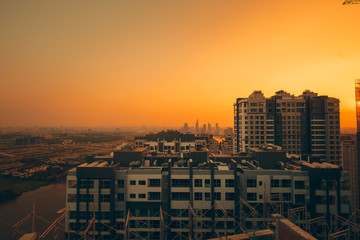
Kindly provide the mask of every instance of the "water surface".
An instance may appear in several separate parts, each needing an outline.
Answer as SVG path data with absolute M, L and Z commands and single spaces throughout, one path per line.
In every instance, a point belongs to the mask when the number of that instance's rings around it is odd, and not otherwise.
M 35 214 L 51 222 L 53 222 L 56 218 L 56 212 L 65 207 L 65 194 L 66 190 L 65 181 L 60 182 L 41 187 L 35 190 L 27 192 L 16 198 L 0 204 L 0 240 L 11 240 L 11 228 L 4 223 L 5 222 L 8 224 L 13 225 L 18 222 L 32 212 L 33 207 L 33 203 L 35 203 Z M 35 223 L 35 231 L 42 234 L 44 231 L 50 224 L 36 218 Z M 21 232 L 31 232 L 32 223 L 31 219 L 19 228 Z M 13 239 L 18 239 L 21 235 L 14 231 Z M 64 239 L 63 231 L 59 231 L 59 239 Z M 45 239 L 54 239 L 54 232 Z

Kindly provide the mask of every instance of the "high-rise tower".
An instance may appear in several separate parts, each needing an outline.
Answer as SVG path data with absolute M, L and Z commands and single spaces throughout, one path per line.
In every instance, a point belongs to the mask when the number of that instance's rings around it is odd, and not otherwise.
M 348 134 L 350 135 L 342 135 L 341 140 L 342 163 L 343 170 L 348 172 L 350 176 L 349 181 L 350 181 L 351 197 L 351 204 L 353 209 L 358 209 L 358 192 L 359 194 L 358 187 L 358 172 L 356 148 L 356 137 L 353 135 Z
M 273 144 L 281 146 L 288 154 L 309 155 L 328 162 L 339 165 L 341 164 L 340 131 L 339 100 L 328 96 L 318 96 L 318 94 L 307 90 L 301 96 L 295 96 L 283 91 L 279 91 L 273 96 L 266 99 L 261 91 L 255 91 L 247 98 L 238 98 L 234 105 L 234 148 L 235 152 L 242 152 L 249 148 L 258 147 L 263 144 Z
M 197 120 L 195 126 L 195 134 L 198 134 L 199 132 L 199 120 Z
M 357 128 L 357 134 L 356 141 L 357 139 L 356 145 L 357 143 L 357 166 L 359 171 L 360 167 L 360 159 L 359 161 L 360 153 L 360 79 L 357 79 L 355 82 L 355 88 L 356 106 L 356 110 Z M 360 193 L 360 180 L 358 171 L 357 172 L 358 174 L 357 179 L 358 185 L 357 194 L 359 195 Z M 360 197 L 359 196 L 358 200 L 360 199 Z M 360 201 L 359 204 L 358 206 L 360 206 Z
M 274 119 L 272 115 L 268 113 L 266 105 L 267 100 L 261 91 L 255 91 L 247 98 L 238 98 L 234 106 L 234 142 L 235 152 L 240 152 L 244 151 L 249 148 L 257 147 L 263 144 L 274 144 Z

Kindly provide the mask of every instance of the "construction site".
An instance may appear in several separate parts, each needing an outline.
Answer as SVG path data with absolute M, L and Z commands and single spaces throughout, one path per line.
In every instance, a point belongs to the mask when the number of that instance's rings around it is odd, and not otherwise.
M 19 239 L 23 240 L 52 239 L 109 239 L 105 237 L 95 237 L 99 228 L 107 229 L 120 234 L 111 239 L 168 239 L 169 232 L 172 232 L 171 239 L 197 239 L 194 235 L 197 228 L 205 229 L 215 236 L 208 239 L 254 239 L 261 240 L 284 239 L 307 239 L 342 240 L 359 239 L 360 223 L 360 211 L 356 209 L 352 214 L 350 218 L 346 219 L 333 213 L 329 215 L 311 219 L 306 207 L 292 208 L 271 201 L 270 198 L 265 198 L 262 213 L 255 209 L 259 206 L 252 207 L 242 199 L 239 206 L 241 213 L 241 218 L 236 218 L 233 213 L 227 211 L 216 201 L 216 219 L 227 220 L 234 220 L 235 225 L 229 227 L 229 232 L 235 230 L 236 234 L 229 234 L 225 226 L 218 226 L 219 221 L 204 221 L 199 219 L 207 216 L 208 212 L 200 213 L 189 204 L 187 209 L 182 212 L 177 216 L 173 216 L 161 209 L 153 216 L 159 219 L 157 226 L 145 220 L 140 220 L 131 214 L 131 209 L 128 210 L 125 220 L 124 228 L 118 224 L 111 226 L 98 220 L 94 216 L 80 233 L 73 232 L 69 234 L 65 234 L 64 218 L 69 214 L 69 210 L 62 209 L 57 212 L 58 217 L 55 221 L 51 222 L 37 215 L 35 209 L 25 217 L 15 224 L 11 226 L 2 221 L 1 224 L 9 225 L 9 233 L 2 233 L 1 239 Z M 132 230 L 130 225 L 132 220 L 137 220 L 138 224 L 137 229 L 147 229 L 151 228 L 155 230 L 152 235 L 144 236 L 144 232 Z M 174 220 L 179 218 L 184 219 L 182 229 L 174 228 Z M 247 222 L 255 223 L 254 227 L 250 228 Z M 217 230 L 225 228 L 220 232 Z

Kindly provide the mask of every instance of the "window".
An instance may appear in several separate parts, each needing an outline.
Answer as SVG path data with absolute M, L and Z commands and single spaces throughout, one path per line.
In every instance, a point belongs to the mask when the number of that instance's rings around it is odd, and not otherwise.
M 256 179 L 247 179 L 247 187 L 256 187 L 257 183 L 256 185 Z
M 94 181 L 90 180 L 80 180 L 79 183 L 79 188 L 94 188 Z
M 118 218 L 124 218 L 124 211 L 115 211 L 115 217 Z
M 69 180 L 68 183 L 68 188 L 76 188 L 77 186 L 77 180 Z
M 136 228 L 136 221 L 134 220 L 130 220 L 129 223 L 130 228 Z
M 214 187 L 221 187 L 221 180 L 219 179 L 214 179 Z
M 94 200 L 94 195 L 92 194 L 80 194 L 78 195 L 79 199 L 79 202 L 93 202 Z
M 118 193 L 117 196 L 118 201 L 124 201 L 124 193 Z
M 291 180 L 287 179 L 282 179 L 282 187 L 291 187 Z
M 210 187 L 210 179 L 205 179 L 205 187 Z
M 235 226 L 233 221 L 228 221 L 227 224 L 227 229 L 234 229 L 234 225 Z
M 100 185 L 100 189 L 110 189 L 111 185 L 111 181 L 109 180 L 101 180 L 99 181 Z
M 136 181 L 134 180 L 130 180 L 130 185 L 136 185 Z
M 225 193 L 225 198 L 227 201 L 231 201 L 235 199 L 235 197 L 234 193 L 230 192 L 226 192 L 228 193 Z
M 68 194 L 68 202 L 76 202 L 76 194 Z
M 87 188 L 87 180 L 79 180 L 79 188 Z
M 247 193 L 247 200 L 250 201 L 256 201 L 257 199 L 257 193 Z
M 138 210 L 138 216 L 141 217 L 148 217 L 148 209 L 146 208 L 141 208 L 139 209 Z
M 205 195 L 205 201 L 210 201 L 211 196 L 210 193 L 206 192 Z
M 117 181 L 118 185 L 118 188 L 124 188 L 124 180 L 119 180 Z
M 161 193 L 159 192 L 148 192 L 148 200 L 160 200 L 161 197 Z
M 325 204 L 326 202 L 326 197 L 324 196 L 316 196 L 316 204 Z
M 305 189 L 305 181 L 295 181 L 295 189 Z
M 149 179 L 148 182 L 148 186 L 151 187 L 160 187 L 160 179 Z
M 221 193 L 219 192 L 214 192 L 214 196 L 215 200 L 219 200 L 220 202 L 221 198 Z
M 195 187 L 202 187 L 202 179 L 195 179 Z
M 189 187 L 190 185 L 190 180 L 188 179 L 172 179 L 172 187 Z
M 263 182 L 261 181 L 259 181 L 259 186 L 262 186 Z
M 70 223 L 70 226 L 69 226 L 71 230 L 76 230 L 77 228 L 77 223 Z
M 194 195 L 194 200 L 202 200 L 202 196 L 203 196 L 202 192 L 195 192 Z
M 136 198 L 136 194 L 130 194 L 130 198 Z
M 226 187 L 234 187 L 234 179 L 226 179 L 225 181 Z
M 283 193 L 283 200 L 286 201 L 291 201 L 291 193 Z
M 160 221 L 158 220 L 150 220 L 150 224 L 151 228 L 160 228 L 161 224 L 160 226 Z M 150 238 L 152 239 L 160 239 L 160 234 L 159 236 L 155 238 L 155 237 Z
M 305 201 L 305 195 L 303 194 L 295 194 L 295 203 L 304 203 Z
M 103 212 L 102 215 L 101 219 L 105 219 L 106 220 L 110 219 L 110 213 L 108 212 Z
M 145 197 L 146 199 L 146 194 L 138 194 L 138 198 L 144 199 Z
M 271 182 L 271 187 L 280 187 L 280 183 L 279 179 L 272 179 Z
M 108 194 L 100 194 L 100 202 L 110 202 L 110 195 Z
M 190 192 L 172 192 L 172 200 L 177 201 L 186 201 L 190 200 Z
M 144 180 L 139 180 L 139 185 L 146 185 L 146 181 Z

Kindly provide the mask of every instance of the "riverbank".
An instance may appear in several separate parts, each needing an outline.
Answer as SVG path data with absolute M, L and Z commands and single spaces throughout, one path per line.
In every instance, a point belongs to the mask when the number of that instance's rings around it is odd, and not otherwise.
M 4 202 L 17 197 L 21 195 L 22 193 L 34 190 L 42 186 L 47 185 L 51 183 L 54 183 L 54 181 L 39 180 L 23 179 L 19 178 L 9 177 L 0 176 L 0 202 Z

